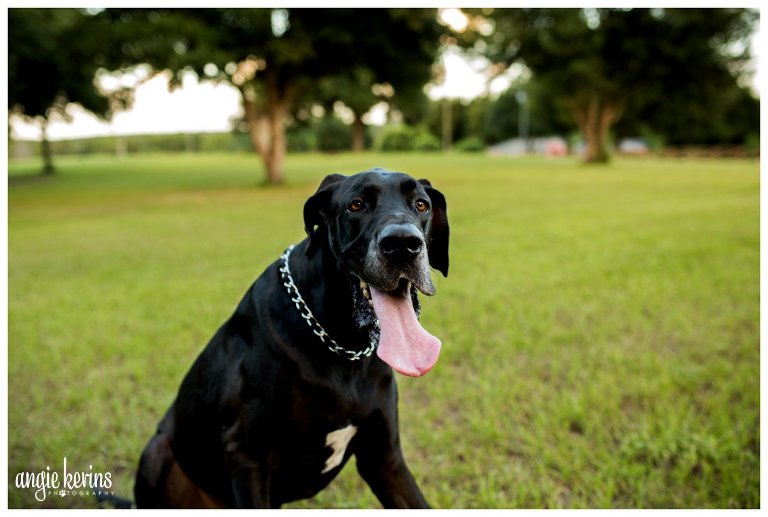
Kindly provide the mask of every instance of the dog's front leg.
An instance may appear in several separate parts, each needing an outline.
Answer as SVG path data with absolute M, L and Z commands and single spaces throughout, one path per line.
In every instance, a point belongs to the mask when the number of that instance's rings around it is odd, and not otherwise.
M 355 451 L 358 471 L 385 508 L 431 508 L 421 492 L 406 464 L 401 451 L 397 426 L 397 417 L 395 412 L 394 418 L 387 418 L 381 414 L 373 417 L 360 430 L 356 438 Z
M 263 466 L 258 462 L 253 460 L 247 453 L 243 452 L 242 447 L 234 442 L 229 442 L 227 449 L 227 458 L 235 505 L 237 509 L 260 508 L 273 508 L 269 495 L 269 477 Z
M 242 509 L 251 508 L 272 508 L 268 491 L 268 483 L 261 468 L 257 466 L 238 466 L 233 469 L 231 473 L 232 485 L 236 508 Z
M 403 459 L 399 450 L 373 463 L 362 459 L 358 454 L 358 471 L 374 492 L 384 508 L 430 508 Z
M 251 508 L 273 508 L 270 498 L 269 489 L 269 476 L 263 462 L 253 456 L 254 451 L 250 450 L 247 446 L 243 435 L 245 434 L 243 420 L 239 419 L 233 426 L 223 432 L 222 439 L 226 456 L 236 508 L 242 509 Z

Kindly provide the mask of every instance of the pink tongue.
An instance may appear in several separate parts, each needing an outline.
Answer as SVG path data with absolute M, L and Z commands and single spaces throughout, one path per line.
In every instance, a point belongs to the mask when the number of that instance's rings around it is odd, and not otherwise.
M 436 363 L 439 353 L 441 344 L 440 340 L 425 331 L 418 321 L 412 303 L 410 294 L 403 297 L 391 295 L 370 287 L 371 296 L 375 312 L 380 324 L 380 337 L 377 353 L 380 358 L 401 374 L 412 376 L 420 376 L 426 374 Z

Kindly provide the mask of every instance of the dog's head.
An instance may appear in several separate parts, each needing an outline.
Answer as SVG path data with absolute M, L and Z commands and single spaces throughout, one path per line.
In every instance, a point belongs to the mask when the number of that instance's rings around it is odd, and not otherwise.
M 436 292 L 430 273 L 430 265 L 447 277 L 449 230 L 445 197 L 426 180 L 417 180 L 405 174 L 378 169 L 373 169 L 351 176 L 335 174 L 326 177 L 316 192 L 306 203 L 304 209 L 305 227 L 310 239 L 308 253 L 312 254 L 324 245 L 333 254 L 340 268 L 347 270 L 359 280 L 359 290 L 370 302 L 382 327 L 378 355 L 400 372 L 410 375 L 420 375 L 426 372 L 437 357 L 433 346 L 426 343 L 414 314 L 418 308 L 415 291 L 431 296 Z M 425 348 L 420 350 L 410 350 L 414 343 Z M 385 356 L 399 356 L 390 362 Z M 390 342 L 390 334 L 396 335 Z

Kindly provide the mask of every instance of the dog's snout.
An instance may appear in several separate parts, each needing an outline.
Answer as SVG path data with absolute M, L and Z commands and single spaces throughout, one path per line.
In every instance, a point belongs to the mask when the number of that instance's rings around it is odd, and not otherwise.
M 407 260 L 416 257 L 421 251 L 424 245 L 424 241 L 421 233 L 417 227 L 411 224 L 394 224 L 386 226 L 380 235 L 378 241 L 380 252 L 388 258 L 396 260 Z

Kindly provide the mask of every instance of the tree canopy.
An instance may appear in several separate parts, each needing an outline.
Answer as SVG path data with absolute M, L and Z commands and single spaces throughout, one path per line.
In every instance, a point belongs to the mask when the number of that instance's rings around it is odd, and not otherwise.
M 714 100 L 724 88 L 733 86 L 744 72 L 750 51 L 745 39 L 751 32 L 757 16 L 754 11 L 739 9 L 574 9 L 537 8 L 533 9 L 496 9 L 490 12 L 479 10 L 469 11 L 476 27 L 491 23 L 494 30 L 471 32 L 462 38 L 463 44 L 484 54 L 494 63 L 506 67 L 520 62 L 530 69 L 540 87 L 568 109 L 587 142 L 587 161 L 605 161 L 608 156 L 606 145 L 608 131 L 626 109 L 637 113 L 679 107 L 680 103 Z
M 113 26 L 124 42 L 122 60 L 113 63 L 118 66 L 148 62 L 155 70 L 170 69 L 179 77 L 183 71 L 191 69 L 201 78 L 229 82 L 240 91 L 253 146 L 263 158 L 268 181 L 275 184 L 283 181 L 282 165 L 285 152 L 284 121 L 298 100 L 319 86 L 321 80 L 335 77 L 350 80 L 364 76 L 365 82 L 360 88 L 371 88 L 369 82 L 386 83 L 395 91 L 405 94 L 415 88 L 419 89 L 429 80 L 429 68 L 437 53 L 439 33 L 435 9 L 365 9 L 365 23 L 360 23 L 360 11 L 353 9 L 222 9 L 107 9 L 99 16 Z M 359 109 L 359 99 L 346 95 L 346 100 Z
M 54 114 L 67 118 L 66 108 L 68 103 L 75 103 L 101 117 L 109 117 L 117 104 L 125 105 L 129 97 L 115 96 L 111 98 L 97 88 L 94 82 L 96 72 L 104 63 L 99 57 L 98 47 L 107 41 L 108 34 L 92 24 L 86 14 L 76 9 L 8 9 L 9 46 L 8 61 L 8 108 L 10 113 L 38 121 L 43 133 L 43 153 L 46 172 L 54 170 L 46 133 L 49 118 Z

